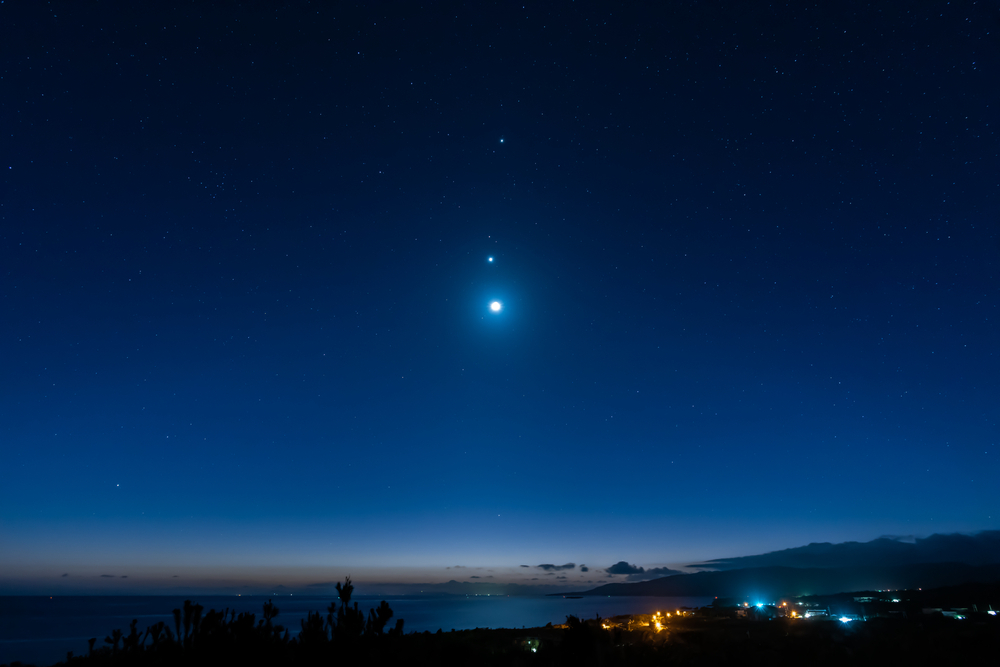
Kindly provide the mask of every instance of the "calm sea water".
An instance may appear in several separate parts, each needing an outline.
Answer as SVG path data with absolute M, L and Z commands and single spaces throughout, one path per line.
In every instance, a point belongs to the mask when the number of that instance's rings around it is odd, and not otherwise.
M 50 665 L 65 659 L 68 650 L 80 655 L 86 653 L 88 637 L 98 637 L 98 646 L 113 629 L 126 630 L 132 619 L 137 619 L 140 629 L 162 620 L 173 628 L 172 609 L 181 607 L 187 597 L 209 609 L 232 609 L 259 614 L 267 596 L 204 596 L 200 597 L 146 596 L 111 597 L 97 596 L 63 597 L 11 597 L 0 597 L 0 664 L 20 661 L 27 664 Z M 711 598 L 595 597 L 572 599 L 558 597 L 437 597 L 358 597 L 359 606 L 365 609 L 376 606 L 381 599 L 386 599 L 394 611 L 394 618 L 404 618 L 406 632 L 499 627 L 534 627 L 563 622 L 568 614 L 586 618 L 645 613 L 684 606 L 702 606 L 710 603 Z M 324 612 L 333 598 L 305 596 L 271 597 L 280 610 L 277 621 L 296 633 L 309 611 Z

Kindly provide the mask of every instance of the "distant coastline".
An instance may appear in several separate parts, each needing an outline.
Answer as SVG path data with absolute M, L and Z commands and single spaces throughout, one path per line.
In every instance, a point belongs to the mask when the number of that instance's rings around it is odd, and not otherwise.
M 1000 564 L 976 566 L 959 563 L 931 563 L 898 566 L 827 568 L 799 568 L 779 566 L 673 575 L 648 581 L 629 583 L 610 583 L 589 590 L 558 594 L 564 596 L 650 596 L 673 597 L 704 596 L 732 597 L 751 596 L 775 597 L 785 595 L 826 595 L 853 590 L 932 588 L 957 585 L 969 582 L 991 583 L 1000 581 Z

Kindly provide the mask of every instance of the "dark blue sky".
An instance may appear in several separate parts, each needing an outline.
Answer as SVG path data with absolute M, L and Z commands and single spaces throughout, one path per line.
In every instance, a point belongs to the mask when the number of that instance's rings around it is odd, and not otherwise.
M 675 2 L 653 8 L 607 3 L 373 5 L 186 3 L 7 3 L 1 5 L 0 319 L 0 525 L 5 588 L 47 587 L 64 573 L 88 581 L 107 571 L 155 586 L 185 580 L 325 581 L 352 572 L 361 582 L 460 580 L 452 566 L 489 569 L 496 581 L 524 581 L 523 563 L 586 563 L 596 570 L 621 560 L 652 567 L 828 541 L 997 528 L 998 311 L 998 14 L 989 3 L 861 2 L 822 6 Z

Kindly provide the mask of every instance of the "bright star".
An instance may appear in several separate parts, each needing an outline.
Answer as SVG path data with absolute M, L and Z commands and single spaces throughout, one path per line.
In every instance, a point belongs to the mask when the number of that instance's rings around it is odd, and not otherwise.
M 500 143 L 504 143 L 504 138 L 500 138 Z
M 490 310 L 495 313 L 500 311 L 502 307 L 502 304 L 498 301 L 493 301 L 490 305 Z
M 491 262 L 491 264 L 494 260 L 495 259 L 491 256 L 489 257 L 488 258 L 488 262 Z

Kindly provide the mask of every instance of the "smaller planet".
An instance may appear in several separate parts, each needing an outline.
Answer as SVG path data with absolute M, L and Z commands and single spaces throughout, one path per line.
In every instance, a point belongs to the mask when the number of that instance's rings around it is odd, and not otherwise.
M 502 304 L 498 301 L 494 301 L 490 303 L 490 310 L 493 312 L 498 312 L 502 309 Z

